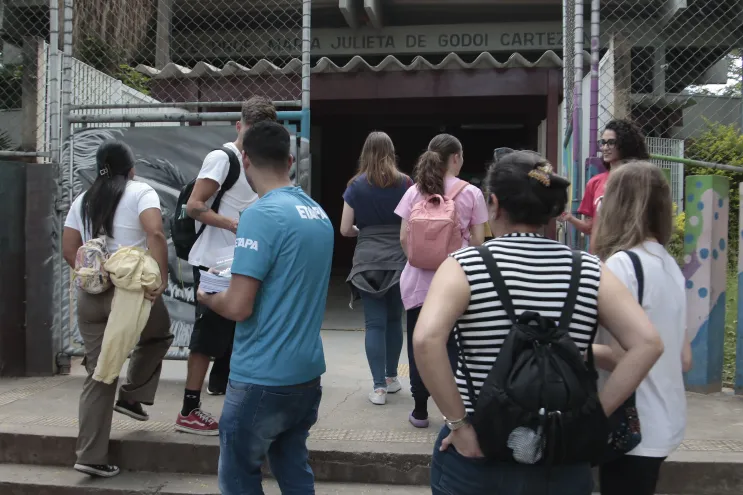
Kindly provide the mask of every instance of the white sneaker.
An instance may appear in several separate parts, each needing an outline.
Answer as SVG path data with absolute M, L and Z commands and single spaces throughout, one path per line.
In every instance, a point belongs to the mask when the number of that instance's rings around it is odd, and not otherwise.
M 386 405 L 386 400 L 387 392 L 383 389 L 377 389 L 374 391 L 369 393 L 368 397 L 371 402 L 376 405 Z
M 387 387 L 387 393 L 393 394 L 399 392 L 402 388 L 402 386 L 397 377 L 393 377 L 395 378 L 388 378 L 386 379 Z

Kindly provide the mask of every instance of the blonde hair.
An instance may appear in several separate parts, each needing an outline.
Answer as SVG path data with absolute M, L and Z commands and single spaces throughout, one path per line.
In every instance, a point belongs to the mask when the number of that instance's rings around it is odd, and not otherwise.
M 367 181 L 372 185 L 382 188 L 390 187 L 398 184 L 401 180 L 402 176 L 397 167 L 395 149 L 392 141 L 386 133 L 378 131 L 374 131 L 369 134 L 365 141 L 359 160 L 359 166 L 357 174 L 347 183 L 350 185 L 360 176 L 365 173 Z
M 600 217 L 594 241 L 595 252 L 602 260 L 606 260 L 615 253 L 638 246 L 650 238 L 654 238 L 665 247 L 670 240 L 673 230 L 673 206 L 670 186 L 665 176 L 658 167 L 648 162 L 640 161 L 632 161 L 611 172 L 607 184 L 600 211 Z

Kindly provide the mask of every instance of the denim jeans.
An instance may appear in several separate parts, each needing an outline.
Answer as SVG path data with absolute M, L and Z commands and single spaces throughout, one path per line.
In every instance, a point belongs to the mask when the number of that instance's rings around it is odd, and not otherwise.
M 219 484 L 222 495 L 263 495 L 261 467 L 267 456 L 273 474 L 276 478 L 282 493 L 286 495 L 314 495 L 314 475 L 308 463 L 308 450 L 306 444 L 310 429 L 317 421 L 322 389 L 319 378 L 307 384 L 283 387 L 270 387 L 229 381 L 222 414 L 219 425 L 220 433 Z
M 483 458 L 469 458 L 461 456 L 451 444 L 443 453 L 439 451 L 442 441 L 451 432 L 444 426 L 435 444 L 431 467 L 431 479 L 432 495 L 591 495 L 593 487 L 593 479 L 590 464 L 551 467 L 548 472 L 547 467 L 489 461 Z
M 373 297 L 362 292 L 361 294 L 364 311 L 366 331 L 365 336 L 365 343 L 366 353 L 374 384 L 374 389 L 387 388 L 386 377 L 396 377 L 403 342 L 402 325 L 403 304 L 401 299 L 400 288 L 399 284 L 390 288 L 383 297 Z

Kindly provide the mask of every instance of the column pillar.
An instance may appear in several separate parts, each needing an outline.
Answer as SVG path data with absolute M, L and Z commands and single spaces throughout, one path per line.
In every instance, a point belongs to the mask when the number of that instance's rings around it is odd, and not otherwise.
M 686 178 L 686 201 L 685 208 L 686 220 L 684 246 L 685 262 L 683 271 L 686 280 L 687 328 L 692 342 L 693 368 L 685 377 L 687 390 L 702 393 L 720 392 L 722 385 L 722 377 L 726 303 L 728 226 L 729 212 L 729 180 L 722 176 L 713 175 L 709 176 L 690 176 Z
M 738 237 L 738 248 L 739 252 L 737 273 L 738 289 L 738 308 L 737 306 L 738 315 L 736 333 L 736 351 L 734 387 L 736 395 L 743 395 L 743 322 L 741 319 L 741 308 L 743 308 L 743 242 L 740 241 L 743 239 L 743 230 L 739 225 L 739 230 L 730 234 Z M 743 182 L 739 186 L 739 191 L 743 192 Z M 740 213 L 743 213 L 743 203 L 740 206 Z M 743 219 L 743 216 L 738 217 Z

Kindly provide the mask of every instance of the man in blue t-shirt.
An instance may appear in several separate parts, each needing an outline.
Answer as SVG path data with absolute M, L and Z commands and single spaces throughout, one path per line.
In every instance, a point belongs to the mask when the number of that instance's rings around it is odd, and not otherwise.
M 245 135 L 243 143 L 243 160 L 248 181 L 261 198 L 242 213 L 238 228 L 230 286 L 225 292 L 209 295 L 199 291 L 199 301 L 226 318 L 237 321 L 231 364 L 231 373 L 220 424 L 219 485 L 223 494 L 263 493 L 261 486 L 261 466 L 267 456 L 283 493 L 314 493 L 314 476 L 308 464 L 306 441 L 311 426 L 316 422 L 321 395 L 320 377 L 326 370 L 320 331 L 325 308 L 332 258 L 334 234 L 332 225 L 322 208 L 291 182 L 289 172 L 292 163 L 289 134 L 282 125 L 272 122 L 256 123 Z

